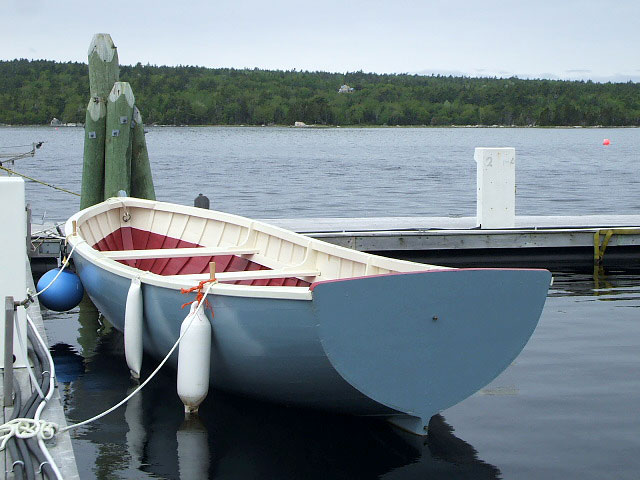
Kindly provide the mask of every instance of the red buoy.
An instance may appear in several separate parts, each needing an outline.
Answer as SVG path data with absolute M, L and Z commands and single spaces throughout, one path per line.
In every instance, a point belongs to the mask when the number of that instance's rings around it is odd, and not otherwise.
M 603 141 L 603 145 L 607 146 L 610 145 L 610 140 L 606 138 Z

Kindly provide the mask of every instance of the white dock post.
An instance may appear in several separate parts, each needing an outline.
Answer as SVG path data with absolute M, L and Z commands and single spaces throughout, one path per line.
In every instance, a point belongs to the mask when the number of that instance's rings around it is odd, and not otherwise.
M 27 230 L 26 223 L 25 198 L 25 188 L 23 178 L 11 177 L 0 177 L 0 226 L 0 267 L 0 298 L 11 297 L 18 302 L 25 299 L 27 286 L 26 280 L 27 264 L 26 244 L 25 239 Z M 13 355 L 15 356 L 14 367 L 25 367 L 25 361 L 23 354 L 26 350 L 26 312 L 24 308 L 18 308 L 15 314 L 21 335 L 17 336 L 14 328 Z M 5 316 L 5 309 L 1 308 L 0 313 L 0 368 L 4 368 Z M 23 341 L 21 346 L 19 338 Z
M 515 148 L 490 148 L 476 147 L 474 157 L 477 164 L 477 226 L 483 229 L 513 228 L 515 224 Z

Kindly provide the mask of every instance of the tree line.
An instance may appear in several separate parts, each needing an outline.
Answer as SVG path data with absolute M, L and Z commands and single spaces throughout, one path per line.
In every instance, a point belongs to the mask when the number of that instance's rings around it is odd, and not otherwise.
M 134 66 L 120 66 L 120 80 L 130 82 L 146 124 L 193 125 L 290 125 L 297 121 L 320 125 L 416 125 L 439 126 L 449 125 L 588 126 L 640 126 L 640 83 L 595 83 L 590 81 L 526 80 L 515 78 L 479 78 L 354 72 L 342 73 L 145 65 L 139 63 Z M 83 123 L 89 94 L 88 67 L 84 63 L 18 59 L 0 62 L 0 124 L 46 125 L 55 117 L 66 123 Z M 337 93 L 343 83 L 354 88 L 352 93 Z

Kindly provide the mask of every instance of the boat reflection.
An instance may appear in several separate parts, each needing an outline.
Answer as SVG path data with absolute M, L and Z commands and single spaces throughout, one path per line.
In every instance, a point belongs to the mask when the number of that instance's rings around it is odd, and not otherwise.
M 182 405 L 175 392 L 175 371 L 164 370 L 126 406 L 73 434 L 76 453 L 94 451 L 96 456 L 78 458 L 81 474 L 98 478 L 166 478 L 170 479 L 235 478 L 297 479 L 360 478 L 410 479 L 415 478 L 459 478 L 488 479 L 499 478 L 500 470 L 478 459 L 474 448 L 453 434 L 453 430 L 439 414 L 431 418 L 428 437 L 422 438 L 401 431 L 383 421 L 298 409 L 251 400 L 219 392 L 211 392 L 201 407 L 201 415 L 185 420 Z M 121 349 L 122 335 L 114 330 L 102 336 L 82 375 L 78 376 L 63 390 L 68 417 L 73 421 L 80 421 L 104 410 L 119 401 L 132 386 Z M 153 360 L 145 356 L 143 377 L 149 375 Z

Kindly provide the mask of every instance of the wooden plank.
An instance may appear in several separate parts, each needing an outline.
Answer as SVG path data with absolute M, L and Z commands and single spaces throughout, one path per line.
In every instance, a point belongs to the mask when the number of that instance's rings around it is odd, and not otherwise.
M 302 269 L 298 270 L 290 269 L 281 269 L 279 270 L 261 270 L 237 272 L 224 272 L 216 273 L 216 280 L 221 281 L 253 280 L 279 278 L 304 277 L 315 277 L 320 275 L 320 271 L 309 269 Z M 189 275 L 180 275 L 168 276 L 164 278 L 174 278 L 182 280 L 190 280 L 199 281 L 206 280 L 210 278 L 209 274 L 191 274 Z
M 140 250 L 105 251 L 101 253 L 106 257 L 116 260 L 151 259 L 156 258 L 175 258 L 201 256 L 230 255 L 249 255 L 259 253 L 258 249 L 235 247 L 197 247 L 193 248 L 156 249 Z

